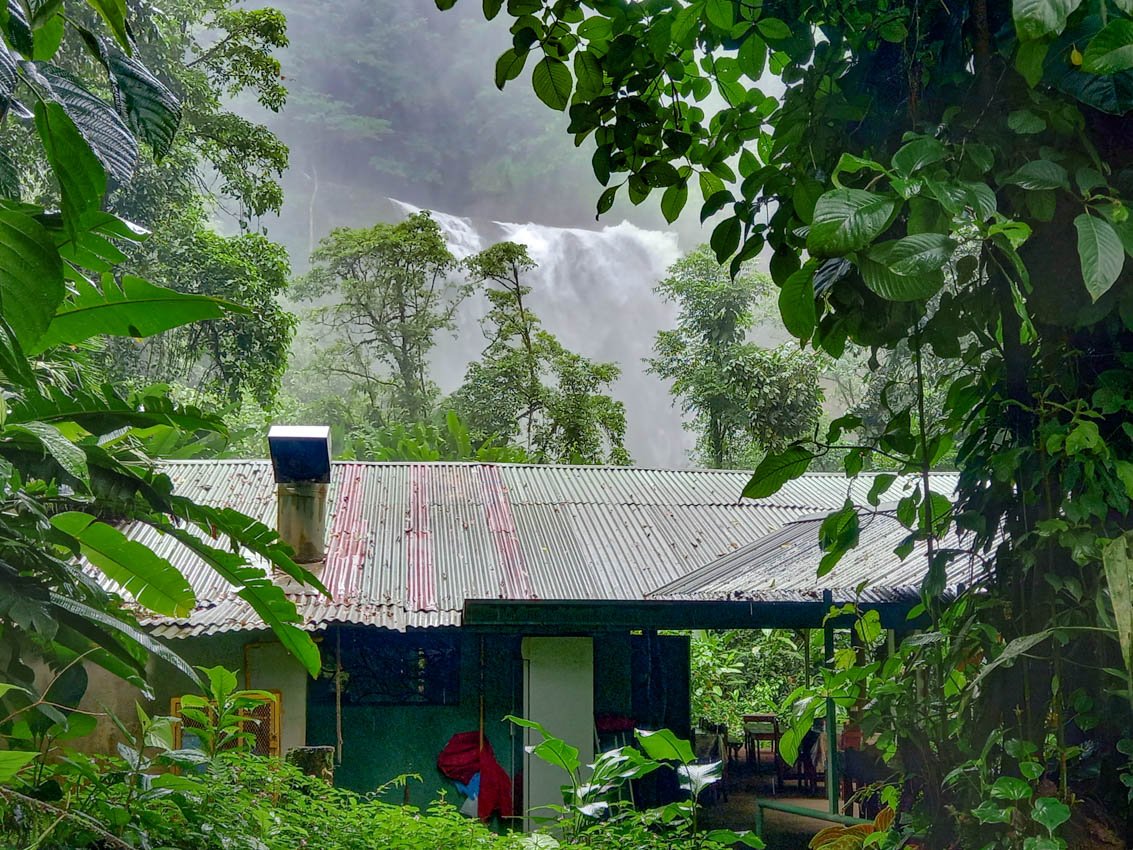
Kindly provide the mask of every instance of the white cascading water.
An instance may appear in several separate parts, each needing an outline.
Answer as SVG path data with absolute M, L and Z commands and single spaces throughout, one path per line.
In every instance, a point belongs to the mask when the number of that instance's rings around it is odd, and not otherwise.
M 617 363 L 623 372 L 613 388 L 613 396 L 625 403 L 627 411 L 627 447 L 638 465 L 667 467 L 688 465 L 692 438 L 681 426 L 681 412 L 674 407 L 666 385 L 647 371 L 644 359 L 650 356 L 656 331 L 673 326 L 675 311 L 652 291 L 679 254 L 676 234 L 645 230 L 627 222 L 592 230 L 499 222 L 474 222 L 467 218 L 431 211 L 446 237 L 451 251 L 461 259 L 502 240 L 524 244 L 538 267 L 528 281 L 532 289 L 531 302 L 547 330 L 555 334 L 565 346 L 592 359 Z M 479 356 L 486 342 L 479 324 L 486 311 L 486 299 L 475 296 L 466 301 L 458 315 L 456 339 L 440 341 L 433 357 L 434 372 L 443 391 L 451 391 L 460 384 L 467 364 Z M 393 204 L 406 216 L 420 209 L 394 199 Z

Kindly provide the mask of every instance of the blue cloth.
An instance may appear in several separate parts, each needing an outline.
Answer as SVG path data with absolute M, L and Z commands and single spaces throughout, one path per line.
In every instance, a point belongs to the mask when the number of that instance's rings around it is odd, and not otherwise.
M 463 795 L 468 798 L 478 798 L 480 786 L 480 773 L 478 772 L 472 776 L 467 784 L 455 782 L 457 790 Z

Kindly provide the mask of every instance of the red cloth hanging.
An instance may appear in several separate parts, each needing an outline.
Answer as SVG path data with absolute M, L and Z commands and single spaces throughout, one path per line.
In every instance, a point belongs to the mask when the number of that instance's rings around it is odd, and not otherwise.
M 452 737 L 438 756 L 437 767 L 447 777 L 466 785 L 476 773 L 480 773 L 480 786 L 477 809 L 479 818 L 486 823 L 497 811 L 502 819 L 513 816 L 510 778 L 494 757 L 490 744 L 485 737 L 481 750 L 479 731 L 457 733 Z

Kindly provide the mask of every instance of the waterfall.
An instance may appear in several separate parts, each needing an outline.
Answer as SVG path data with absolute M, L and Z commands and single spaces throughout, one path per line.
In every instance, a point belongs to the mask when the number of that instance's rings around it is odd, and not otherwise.
M 681 412 L 674 407 L 666 385 L 646 371 L 645 357 L 650 356 L 656 331 L 673 326 L 675 311 L 652 291 L 679 253 L 676 234 L 645 230 L 625 221 L 594 230 L 553 227 L 532 223 L 482 222 L 431 210 L 454 254 L 462 259 L 496 242 L 505 240 L 524 244 L 538 267 L 530 276 L 531 303 L 547 330 L 555 334 L 568 348 L 595 360 L 616 362 L 623 372 L 611 390 L 614 397 L 625 403 L 627 415 L 627 447 L 637 464 L 652 466 L 685 466 L 693 440 L 681 425 Z M 434 374 L 443 392 L 451 391 L 461 384 L 467 364 L 478 357 L 486 343 L 479 324 L 486 312 L 486 300 L 480 295 L 467 299 L 457 318 L 455 339 L 441 339 L 432 358 Z M 407 215 L 420 209 L 394 199 L 394 206 Z

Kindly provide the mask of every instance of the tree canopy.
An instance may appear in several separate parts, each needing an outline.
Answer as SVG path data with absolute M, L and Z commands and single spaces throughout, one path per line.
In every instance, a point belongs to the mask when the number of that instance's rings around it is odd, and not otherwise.
M 312 268 L 296 286 L 296 295 L 305 301 L 327 300 L 325 304 L 314 308 L 309 315 L 322 330 L 314 360 L 317 373 L 344 378 L 351 391 L 363 394 L 371 424 L 424 421 L 430 414 L 439 391 L 428 375 L 428 358 L 440 332 L 451 330 L 455 312 L 468 290 L 456 277 L 457 265 L 435 220 L 425 211 L 396 224 L 378 224 L 369 228 L 333 230 L 312 255 Z
M 784 347 L 767 348 L 749 340 L 757 322 L 757 310 L 769 299 L 773 285 L 768 277 L 745 270 L 733 278 L 706 244 L 677 261 L 657 287 L 659 295 L 678 306 L 677 328 L 658 332 L 649 370 L 671 382 L 671 392 L 695 418 L 688 427 L 698 432 L 697 456 L 709 466 L 721 469 L 755 465 L 766 451 L 778 451 L 791 441 L 815 432 L 823 398 L 818 384 L 820 369 L 816 356 Z
M 514 440 L 538 462 L 593 464 L 598 463 L 627 464 L 630 458 L 624 447 L 626 423 L 624 405 L 605 392 L 620 373 L 614 363 L 596 363 L 564 347 L 555 336 L 543 329 L 528 300 L 531 290 L 522 280 L 535 266 L 524 246 L 503 241 L 468 259 L 464 264 L 474 283 L 490 283 L 484 291 L 491 306 L 482 324 L 488 343 L 480 360 L 470 364 L 463 384 L 451 398 L 478 441 Z

